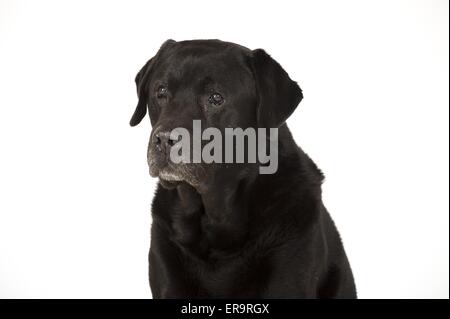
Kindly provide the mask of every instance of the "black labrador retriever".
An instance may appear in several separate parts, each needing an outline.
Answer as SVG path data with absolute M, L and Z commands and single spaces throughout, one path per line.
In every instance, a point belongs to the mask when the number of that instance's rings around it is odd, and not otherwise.
M 159 184 L 153 201 L 149 276 L 153 298 L 357 298 L 352 272 L 337 230 L 321 199 L 321 186 L 323 175 L 310 158 L 296 145 L 285 122 L 303 98 L 302 91 L 277 62 L 261 49 L 251 50 L 236 44 L 214 40 L 174 41 L 169 39 L 161 47 L 157 54 L 145 64 L 136 77 L 139 102 L 130 122 L 131 126 L 139 124 L 148 111 L 152 127 L 148 150 L 148 160 L 151 176 L 159 178 Z M 278 128 L 278 166 L 275 174 L 260 174 L 258 163 L 172 163 L 167 153 L 178 141 L 169 133 L 180 126 L 192 133 L 194 120 L 199 120 L 203 127 L 214 127 L 223 132 L 225 128 Z

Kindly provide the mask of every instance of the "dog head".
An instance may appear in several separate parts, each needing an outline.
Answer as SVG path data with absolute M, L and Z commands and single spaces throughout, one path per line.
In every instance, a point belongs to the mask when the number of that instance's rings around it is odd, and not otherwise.
M 178 141 L 171 134 L 175 128 L 183 128 L 192 134 L 194 120 L 201 124 L 202 129 L 215 128 L 222 132 L 227 128 L 275 128 L 281 126 L 295 109 L 302 98 L 302 91 L 277 62 L 261 49 L 253 50 L 234 44 L 217 40 L 200 40 L 176 42 L 168 39 L 161 47 L 157 54 L 146 63 L 135 77 L 139 102 L 129 124 L 132 126 L 139 124 L 148 111 L 152 127 L 148 150 L 148 160 L 151 176 L 160 178 L 163 185 L 168 186 L 184 181 L 196 187 L 218 177 L 218 172 L 228 170 L 226 176 L 234 176 L 248 172 L 251 165 L 236 165 L 208 163 L 173 163 L 169 157 L 170 151 Z

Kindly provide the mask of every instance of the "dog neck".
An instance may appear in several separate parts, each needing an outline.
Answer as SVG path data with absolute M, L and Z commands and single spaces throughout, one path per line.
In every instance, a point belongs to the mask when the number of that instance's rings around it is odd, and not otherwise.
M 248 221 L 248 211 L 249 199 L 248 197 L 249 179 L 244 179 L 226 183 L 218 182 L 211 185 L 200 193 L 198 190 L 186 183 L 179 184 L 176 189 L 177 200 L 179 209 L 173 212 L 176 216 L 172 223 L 172 231 L 176 234 L 177 242 L 187 251 L 203 257 L 210 257 L 214 255 L 228 254 L 236 250 L 243 245 L 247 237 L 249 228 Z
M 264 216 L 265 208 L 276 203 L 282 204 L 275 189 L 282 189 L 281 184 L 290 184 L 290 191 L 300 197 L 303 192 L 311 193 L 320 192 L 321 175 L 313 176 L 303 174 L 302 166 L 310 166 L 309 159 L 295 144 L 288 130 L 286 131 L 285 145 L 280 144 L 280 169 L 286 171 L 282 174 L 262 175 L 248 171 L 234 179 L 227 178 L 232 172 L 223 170 L 206 186 L 200 189 L 183 182 L 171 189 L 161 188 L 157 191 L 166 197 L 164 201 L 171 203 L 168 216 L 160 216 L 166 223 L 170 232 L 170 237 L 185 253 L 202 259 L 226 257 L 231 254 L 239 252 L 251 238 L 252 229 L 261 226 L 266 218 L 272 220 L 273 216 Z M 308 189 L 297 189 L 297 179 L 302 179 L 302 185 L 307 185 Z M 298 175 L 289 175 L 290 170 L 298 172 Z M 252 198 L 253 194 L 265 194 L 257 198 Z M 279 176 L 284 176 L 282 181 Z M 284 213 L 280 209 L 280 214 Z

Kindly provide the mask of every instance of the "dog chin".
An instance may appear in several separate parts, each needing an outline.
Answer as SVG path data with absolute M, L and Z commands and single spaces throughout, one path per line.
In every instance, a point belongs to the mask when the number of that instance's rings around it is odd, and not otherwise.
M 159 183 L 163 188 L 168 189 L 170 190 L 175 188 L 183 182 L 179 181 L 168 181 L 160 178 L 159 181 Z

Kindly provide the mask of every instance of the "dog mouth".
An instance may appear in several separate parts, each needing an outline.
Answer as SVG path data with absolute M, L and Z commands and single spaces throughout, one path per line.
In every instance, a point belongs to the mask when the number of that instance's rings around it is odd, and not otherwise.
M 170 186 L 177 185 L 184 182 L 194 187 L 197 187 L 208 179 L 207 169 L 203 163 L 175 163 L 171 161 L 171 159 L 160 152 L 156 152 L 152 148 L 148 154 L 147 160 L 148 158 L 149 172 L 151 177 L 158 178 L 161 184 Z
M 153 177 L 157 177 L 163 180 L 170 181 L 181 181 L 184 179 L 183 178 L 182 174 L 178 171 L 176 167 L 174 167 L 168 163 L 162 163 L 154 160 L 150 160 L 149 164 L 149 168 L 150 174 Z
M 166 167 L 159 171 L 158 177 L 163 180 L 171 182 L 179 182 L 184 180 L 183 176 L 177 172 L 177 171 L 169 169 Z
M 159 181 L 162 186 L 167 189 L 172 189 L 179 185 L 181 182 L 185 181 L 184 177 L 175 169 L 170 167 L 167 165 L 161 168 L 156 165 L 155 163 L 151 163 L 150 168 L 150 174 L 152 177 L 159 178 Z
M 161 170 L 160 170 L 158 174 L 160 184 L 165 188 L 168 189 L 172 189 L 176 187 L 181 183 L 185 180 L 184 179 L 180 174 L 175 171 L 165 168 Z
M 199 184 L 199 178 L 198 173 L 199 167 L 197 166 L 181 164 L 174 164 L 168 161 L 160 161 L 153 159 L 149 161 L 149 172 L 152 177 L 159 178 L 160 184 L 164 187 L 169 189 L 175 187 L 181 183 L 184 182 L 194 187 Z

